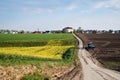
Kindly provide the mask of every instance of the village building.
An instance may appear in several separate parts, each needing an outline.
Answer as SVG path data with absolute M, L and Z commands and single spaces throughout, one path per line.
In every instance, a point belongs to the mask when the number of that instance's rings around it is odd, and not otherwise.
M 115 33 L 116 34 L 120 34 L 120 30 L 116 30 Z
M 37 31 L 35 31 L 31 33 L 35 34 L 41 34 L 43 32 Z
M 12 31 L 9 33 L 14 34 L 18 34 L 18 31 Z
M 63 27 L 63 32 L 73 32 L 75 30 L 71 27 L 65 27 L 64 29 Z

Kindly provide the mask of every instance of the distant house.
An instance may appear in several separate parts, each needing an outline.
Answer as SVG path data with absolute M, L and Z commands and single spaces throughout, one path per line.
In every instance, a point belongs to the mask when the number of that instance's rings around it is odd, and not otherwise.
M 16 31 L 11 31 L 12 34 L 18 34 L 18 32 Z
M 50 31 L 43 31 L 42 34 L 50 34 L 52 32 Z
M 105 30 L 98 30 L 96 34 L 103 34 L 108 32 Z
M 34 31 L 33 34 L 41 34 L 43 32 L 38 31 Z
M 63 27 L 63 32 L 73 32 L 74 31 L 72 27 L 65 27 L 64 29 Z
M 19 31 L 18 34 L 25 34 L 25 31 L 23 30 L 21 31 Z
M 115 33 L 116 34 L 120 34 L 120 30 L 116 30 Z

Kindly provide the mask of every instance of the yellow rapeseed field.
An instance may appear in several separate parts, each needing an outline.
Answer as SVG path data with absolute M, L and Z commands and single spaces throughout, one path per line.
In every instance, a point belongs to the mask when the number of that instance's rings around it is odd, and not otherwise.
M 38 47 L 1 47 L 0 49 L 0 53 L 5 54 L 11 54 L 16 55 L 29 56 L 33 57 L 46 58 L 63 59 L 61 57 L 64 52 L 69 48 L 73 46 L 40 46 Z

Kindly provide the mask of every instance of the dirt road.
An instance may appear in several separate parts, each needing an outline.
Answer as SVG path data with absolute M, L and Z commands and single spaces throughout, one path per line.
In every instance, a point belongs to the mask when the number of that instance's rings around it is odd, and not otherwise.
M 92 57 L 88 51 L 87 51 L 83 48 L 83 44 L 82 40 L 78 38 L 74 33 L 73 35 L 78 39 L 79 43 L 79 51 L 78 55 L 81 63 L 83 75 L 83 80 L 120 80 L 120 72 L 115 71 L 104 68 L 97 65 L 98 62 L 96 62 L 98 61 L 93 58 Z

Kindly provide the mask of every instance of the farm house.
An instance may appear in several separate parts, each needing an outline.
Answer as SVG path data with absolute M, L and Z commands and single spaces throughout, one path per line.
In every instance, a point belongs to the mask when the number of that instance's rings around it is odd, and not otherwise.
M 72 27 L 65 27 L 64 29 L 63 27 L 63 32 L 73 32 L 74 31 Z

